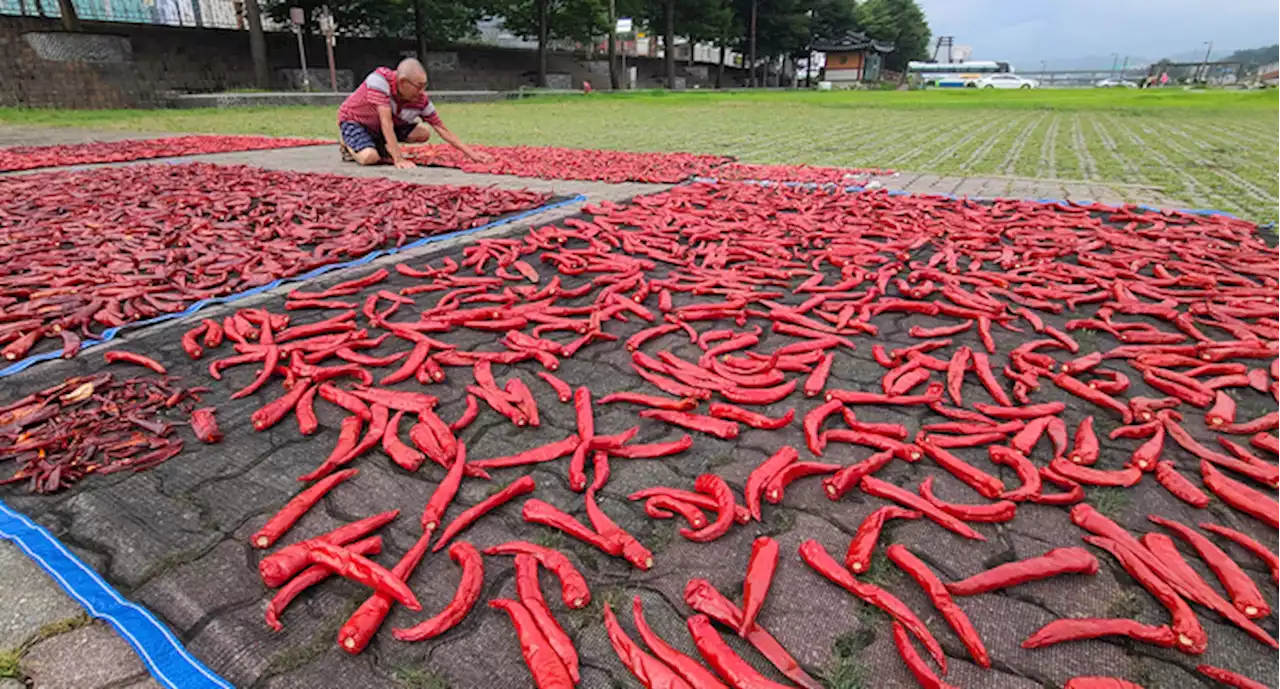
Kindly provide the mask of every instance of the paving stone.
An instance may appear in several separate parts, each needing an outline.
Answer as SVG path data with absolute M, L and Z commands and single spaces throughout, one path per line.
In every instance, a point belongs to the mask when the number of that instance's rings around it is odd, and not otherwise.
M 82 614 L 84 610 L 63 592 L 61 588 L 16 546 L 6 541 L 0 543 L 0 649 L 13 649 L 24 643 L 45 625 Z
M 41 689 L 97 689 L 109 686 L 145 672 L 144 667 L 131 647 L 108 626 L 99 622 L 45 640 L 33 646 L 21 661 L 21 669 L 32 681 L 32 685 Z

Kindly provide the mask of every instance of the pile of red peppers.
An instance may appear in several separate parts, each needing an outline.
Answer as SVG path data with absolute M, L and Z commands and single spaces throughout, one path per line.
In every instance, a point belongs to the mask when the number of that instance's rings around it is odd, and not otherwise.
M 70 486 L 90 474 L 104 475 L 122 471 L 141 471 L 152 468 L 182 453 L 184 442 L 174 430 L 187 425 L 201 442 L 215 443 L 223 439 L 211 407 L 201 407 L 201 396 L 208 388 L 185 388 L 151 358 L 126 352 L 111 352 L 107 364 L 123 364 L 95 374 L 69 378 L 58 384 L 24 396 L 0 407 L 0 457 L 11 463 L 1 484 L 23 484 L 31 493 L 52 493 Z M 160 375 L 140 374 L 130 367 L 146 367 Z
M 878 168 L 848 168 L 801 165 L 775 165 L 734 162 L 716 168 L 710 175 L 720 181 L 737 181 L 762 180 L 785 183 L 826 184 L 851 185 L 859 183 L 872 176 L 886 176 L 894 174 L 894 170 Z
M 70 173 L 44 173 L 0 178 L 0 366 L 31 354 L 60 347 L 65 357 L 75 356 L 83 339 L 95 338 L 106 328 L 184 311 L 196 301 L 237 293 L 329 264 L 350 260 L 387 245 L 400 245 L 417 238 L 478 226 L 504 214 L 536 207 L 547 200 L 547 194 L 489 188 L 428 186 L 327 175 L 269 171 L 249 167 L 186 164 L 131 166 Z
M 407 146 L 412 158 L 419 164 L 460 169 L 466 172 L 508 175 L 553 180 L 581 180 L 614 183 L 630 182 L 675 184 L 696 176 L 706 176 L 733 159 L 725 156 L 679 153 L 633 152 L 592 149 L 578 149 L 518 146 L 514 147 L 472 146 L 475 150 L 487 153 L 492 159 L 487 162 L 472 161 L 451 146 L 439 145 Z
M 167 138 L 143 140 L 128 140 L 45 146 L 23 146 L 0 148 L 0 172 L 101 163 L 111 163 L 206 154 L 259 150 L 328 144 L 333 141 L 310 139 L 278 138 L 259 136 L 191 135 Z
M 708 471 L 688 485 L 650 486 L 631 495 L 653 519 L 677 519 L 681 537 L 701 544 L 768 517 L 768 507 L 805 488 L 839 501 L 856 489 L 875 507 L 845 544 L 806 540 L 793 558 L 891 620 L 895 647 L 921 687 L 946 687 L 947 657 L 935 632 L 945 622 L 978 667 L 994 660 L 965 609 L 964 599 L 1052 577 L 1072 586 L 1099 572 L 1101 553 L 1169 611 L 1167 624 L 1125 619 L 1056 619 L 1023 642 L 1025 649 L 1110 635 L 1198 656 L 1211 641 L 1200 616 L 1234 626 L 1272 649 L 1277 641 L 1255 623 L 1272 610 L 1247 570 L 1265 566 L 1277 580 L 1277 554 L 1209 513 L 1195 526 L 1152 514 L 1148 533 L 1132 533 L 1087 503 L 1094 487 L 1130 488 L 1145 481 L 1198 510 L 1214 495 L 1237 522 L 1277 527 L 1277 413 L 1241 418 L 1236 401 L 1274 407 L 1277 395 L 1277 255 L 1247 222 L 1185 213 L 998 200 L 989 204 L 942 198 L 730 184 L 694 184 L 625 203 L 588 207 L 588 217 L 532 229 L 522 237 L 477 239 L 456 257 L 393 266 L 410 285 L 392 290 L 387 268 L 322 289 L 293 291 L 280 311 L 255 307 L 197 325 L 182 337 L 187 356 L 206 359 L 215 380 L 231 367 L 248 367 L 232 397 L 260 394 L 268 400 L 251 418 L 259 432 L 291 419 L 302 436 L 316 432 L 318 400 L 344 410 L 339 443 L 300 480 L 306 486 L 252 537 L 254 547 L 271 549 L 307 511 L 381 454 L 406 472 L 434 463 L 444 475 L 424 504 L 418 542 L 390 570 L 372 560 L 383 544 L 374 531 L 398 517 L 394 510 L 297 540 L 262 557 L 263 583 L 279 589 L 266 618 L 278 630 L 285 606 L 307 587 L 336 574 L 368 586 L 370 596 L 339 631 L 338 645 L 352 654 L 365 648 L 394 604 L 422 609 L 407 582 L 422 557 L 445 548 L 461 572 L 454 600 L 394 637 L 410 642 L 443 635 L 470 613 L 480 597 L 486 557 L 512 557 L 518 596 L 488 602 L 508 615 L 538 687 L 569 687 L 579 682 L 578 653 L 539 588 L 539 569 L 553 573 L 564 609 L 583 608 L 592 600 L 588 581 L 566 553 L 525 540 L 478 547 L 456 537 L 489 512 L 518 499 L 531 532 L 552 529 L 644 571 L 662 564 L 599 503 L 614 461 L 675 457 L 713 439 L 732 441 L 747 430 L 795 429 L 804 447 L 782 444 L 741 483 Z M 701 660 L 677 650 L 649 629 L 638 599 L 631 612 L 638 644 L 607 605 L 603 610 L 608 638 L 622 661 L 646 687 L 777 687 L 724 641 L 721 629 L 742 637 L 795 686 L 820 687 L 761 624 L 781 556 L 778 542 L 763 536 L 752 545 L 739 603 L 699 578 L 687 582 L 688 629 Z M 983 542 L 1028 503 L 1065 507 L 1082 539 L 949 582 L 909 548 L 884 543 L 890 520 L 917 520 Z M 469 458 L 464 432 L 484 414 L 522 428 L 541 426 L 538 397 L 573 406 L 574 433 L 503 457 Z M 606 394 L 565 383 L 555 373 L 585 347 L 625 348 L 644 390 Z M 526 466 L 560 461 L 587 521 L 539 498 Z M 935 608 L 919 611 L 866 577 L 880 549 Z M 971 489 L 971 496 L 940 495 L 932 477 L 906 487 L 886 480 L 882 470 L 897 462 L 933 467 Z M 595 408 L 600 403 L 636 409 L 636 425 L 614 434 L 597 430 Z M 433 386 L 465 386 L 467 406 L 457 419 L 440 417 Z M 474 507 L 452 505 L 462 481 L 491 481 L 500 488 Z M 880 366 L 878 383 L 852 386 L 850 370 L 858 349 Z M 925 413 L 918 428 L 872 420 L 884 406 Z M 1139 686 L 1118 678 L 1080 676 L 1066 685 L 1079 689 Z M 1198 671 L 1231 687 L 1258 684 L 1227 669 L 1201 665 Z M 468 350 L 449 341 L 458 332 L 492 333 L 492 346 Z M 915 343 L 889 347 L 877 340 L 884 328 L 905 328 Z M 637 442 L 642 426 L 670 425 L 670 441 Z M 1205 563 L 1222 592 L 1188 563 L 1188 551 Z M 1250 559 L 1237 562 L 1223 548 L 1239 544 Z M 1138 395 L 1136 378 L 1165 397 Z

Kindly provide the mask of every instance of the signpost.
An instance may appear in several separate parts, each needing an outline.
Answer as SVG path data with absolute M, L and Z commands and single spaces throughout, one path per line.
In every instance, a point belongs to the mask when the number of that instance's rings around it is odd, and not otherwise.
M 629 17 L 620 17 L 616 19 L 615 34 L 624 36 L 633 32 L 634 28 L 633 19 Z M 626 66 L 626 44 L 624 39 L 621 52 L 621 60 L 622 72 L 624 80 L 624 90 L 631 90 L 632 80 L 630 74 Z
M 302 74 L 302 79 L 304 90 L 310 92 L 311 88 L 302 33 L 302 27 L 305 22 L 305 13 L 302 7 L 290 7 L 290 21 L 293 31 L 297 38 Z
M 336 69 L 334 55 L 334 47 L 336 43 L 336 23 L 332 15 L 326 5 L 319 16 L 319 24 L 321 29 L 325 36 L 331 89 L 334 93 L 338 91 L 338 87 L 336 79 Z

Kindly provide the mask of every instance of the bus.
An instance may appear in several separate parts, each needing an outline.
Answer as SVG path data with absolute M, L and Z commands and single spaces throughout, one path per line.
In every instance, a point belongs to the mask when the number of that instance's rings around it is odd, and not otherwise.
M 946 63 L 911 61 L 908 65 L 908 75 L 919 78 L 926 86 L 947 87 L 973 87 L 978 79 L 989 74 L 1000 73 L 1012 73 L 1014 70 L 1008 62 L 998 61 L 969 61 Z

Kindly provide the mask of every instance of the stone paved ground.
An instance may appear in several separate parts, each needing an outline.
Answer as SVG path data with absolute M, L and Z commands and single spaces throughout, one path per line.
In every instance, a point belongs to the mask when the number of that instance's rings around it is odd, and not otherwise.
M 525 687 L 529 682 L 506 621 L 497 615 L 474 613 L 459 629 L 431 643 L 399 644 L 381 635 L 363 656 L 351 659 L 334 648 L 335 628 L 364 596 L 358 589 L 336 581 L 295 602 L 284 616 L 285 632 L 272 635 L 260 619 L 268 595 L 253 572 L 257 556 L 245 546 L 248 536 L 297 488 L 293 477 L 314 466 L 332 445 L 339 416 L 327 405 L 318 405 L 323 431 L 303 444 L 288 422 L 262 435 L 248 432 L 248 416 L 264 399 L 260 396 L 228 404 L 225 393 L 245 383 L 251 371 L 233 370 L 213 398 L 228 444 L 195 450 L 151 472 L 94 479 L 50 499 L 5 492 L 5 501 L 40 521 L 131 598 L 157 612 L 193 651 L 239 687 Z M 562 543 L 588 573 L 596 599 L 621 607 L 640 594 L 659 634 L 692 652 L 680 625 L 682 588 L 689 577 L 706 577 L 731 598 L 737 597 L 751 539 L 764 532 L 779 538 L 785 556 L 762 621 L 811 672 L 859 678 L 833 687 L 913 687 L 892 647 L 887 625 L 843 592 L 818 580 L 792 554 L 806 537 L 842 544 L 875 504 L 864 495 L 828 502 L 812 479 L 795 484 L 782 507 L 767 506 L 765 522 L 736 528 L 718 542 L 696 545 L 674 536 L 674 524 L 647 520 L 623 497 L 634 489 L 655 485 L 688 485 L 696 475 L 712 468 L 735 485 L 782 441 L 800 445 L 800 439 L 747 431 L 736 444 L 700 438 L 695 451 L 671 461 L 615 463 L 614 477 L 602 495 L 604 509 L 653 549 L 660 565 L 645 575 L 572 543 Z M 1147 688 L 1204 686 L 1190 673 L 1195 661 L 1171 652 L 1122 643 L 1088 642 L 1029 652 L 1016 648 L 1021 638 L 1059 615 L 1123 615 L 1158 624 L 1164 611 L 1109 561 L 1095 578 L 1044 582 L 961 602 L 993 651 L 995 671 L 979 671 L 920 594 L 883 560 L 872 567 L 936 631 L 952 661 L 952 684 L 1032 689 L 1057 686 L 1073 673 L 1098 672 L 1142 678 Z M 152 686 L 128 647 L 100 623 L 86 624 L 73 605 L 11 546 L 0 547 L 0 610 L 31 611 L 8 618 L 0 611 L 0 645 L 22 655 L 17 669 L 37 687 L 112 689 Z M 1080 541 L 1062 509 L 1026 505 L 1012 524 L 983 529 L 992 541 L 979 546 L 922 523 L 895 523 L 885 532 L 890 540 L 908 545 L 948 579 Z M 471 176 L 456 171 L 363 169 L 337 164 L 335 151 L 320 148 L 205 156 L 201 159 L 448 183 L 472 180 L 621 199 L 657 188 L 646 185 L 596 185 Z M 314 533 L 394 505 L 413 515 L 438 475 L 411 476 L 378 462 L 364 462 L 361 476 L 294 527 L 298 533 Z M 468 432 L 474 457 L 498 456 L 573 432 L 572 411 L 535 390 L 545 415 L 542 430 L 520 432 L 488 415 Z M 566 612 L 548 595 L 581 650 L 585 687 L 636 686 L 619 665 L 601 630 L 598 602 L 581 612 Z M 1148 481 L 1131 491 L 1090 495 L 1124 526 L 1141 531 L 1149 510 L 1190 523 L 1199 517 Z M 1274 685 L 1274 654 L 1260 654 L 1243 635 L 1203 615 L 1212 643 L 1204 661 L 1233 667 Z M 588 347 L 559 372 L 569 384 L 589 384 L 601 391 L 637 384 L 617 349 Z M 188 363 L 176 347 L 180 324 L 132 332 L 121 346 L 155 353 L 178 373 L 202 381 L 202 366 Z M 444 557 L 425 560 L 413 583 L 427 608 L 442 606 L 456 586 L 456 567 Z M 485 545 L 531 534 L 514 505 L 467 531 L 466 539 Z M 47 364 L 5 383 L 16 394 L 95 367 L 96 356 Z M 561 507 L 580 503 L 557 464 L 533 470 L 541 498 Z M 882 372 L 862 350 L 832 376 L 850 387 L 874 384 Z M 512 595 L 509 565 L 488 557 L 484 598 Z M 387 551 L 401 553 L 414 538 L 412 515 L 386 529 Z M 597 412 L 601 433 L 620 431 L 634 422 L 634 413 L 614 407 Z M 937 323 L 912 315 L 883 328 L 881 340 L 906 344 L 911 325 Z M 896 463 L 884 477 L 912 485 L 925 475 L 920 467 Z M 431 254 L 459 252 L 457 244 L 433 246 L 387 262 L 419 263 Z M 461 409 L 460 389 L 442 388 L 442 417 L 455 418 Z M 957 500 L 964 486 L 938 473 L 937 493 Z M 469 481 L 458 496 L 463 505 L 484 498 L 486 489 Z M 903 412 L 883 410 L 867 419 L 915 424 Z M 659 425 L 643 424 L 640 442 L 669 437 Z M 405 626 L 420 618 L 397 609 L 387 625 Z M 1214 519 L 1251 529 L 1218 507 Z M 853 461 L 846 448 L 833 448 L 831 462 Z M 280 292 L 256 300 L 279 310 Z M 902 176 L 902 185 L 948 183 Z M 1083 409 L 1067 398 L 1073 427 Z M 495 474 L 503 485 L 521 472 Z M 544 216 L 502 232 L 552 220 Z M 1241 408 L 1242 419 L 1255 417 L 1258 410 Z M 815 403 L 802 401 L 796 411 L 802 415 Z M 352 277 L 334 274 L 324 284 Z

